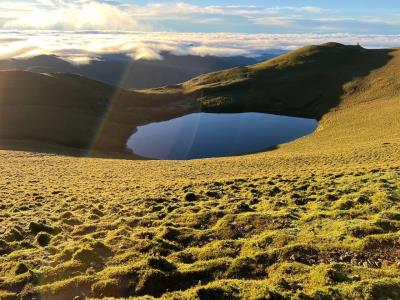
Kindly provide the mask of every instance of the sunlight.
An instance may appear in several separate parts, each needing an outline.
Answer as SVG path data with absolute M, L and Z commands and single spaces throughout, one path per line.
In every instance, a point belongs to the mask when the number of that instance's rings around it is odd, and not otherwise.
M 400 29 L 398 0 L 245 0 L 0 0 L 0 299 L 52 300 L 151 299 L 169 300 L 326 299 L 400 299 Z

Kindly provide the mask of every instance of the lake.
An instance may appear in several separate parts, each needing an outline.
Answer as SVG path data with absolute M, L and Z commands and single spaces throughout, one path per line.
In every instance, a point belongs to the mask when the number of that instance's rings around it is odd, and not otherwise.
M 229 156 L 261 151 L 294 140 L 311 133 L 315 130 L 318 124 L 316 120 L 260 113 L 235 113 L 229 114 L 207 113 L 193 113 L 182 117 L 166 121 L 139 126 L 134 134 L 127 140 L 127 148 L 141 156 L 149 158 L 169 160 L 177 160 Z

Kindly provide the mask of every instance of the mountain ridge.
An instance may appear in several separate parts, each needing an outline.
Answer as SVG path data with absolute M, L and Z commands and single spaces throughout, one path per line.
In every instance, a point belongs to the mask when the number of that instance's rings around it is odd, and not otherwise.
M 108 54 L 102 55 L 83 64 L 75 64 L 55 55 L 40 55 L 29 58 L 24 58 L 4 60 L 0 61 L 0 70 L 8 70 L 12 69 L 30 71 L 38 73 L 71 73 L 80 75 L 112 85 L 128 89 L 141 88 L 147 88 L 175 84 L 189 79 L 204 73 L 230 68 L 235 66 L 246 65 L 259 62 L 259 58 L 250 58 L 242 56 L 227 57 L 184 55 L 175 55 L 168 52 L 161 52 L 162 60 L 136 60 L 127 55 L 121 54 Z M 266 53 L 261 57 L 268 59 L 275 57 L 285 52 L 276 50 L 272 53 Z
M 59 119 L 59 124 L 52 122 L 55 126 L 48 134 L 49 140 L 62 142 L 66 145 L 108 151 L 124 151 L 127 138 L 137 126 L 156 121 L 161 121 L 196 111 L 213 112 L 238 112 L 253 111 L 322 119 L 329 112 L 351 104 L 357 104 L 394 94 L 400 85 L 399 81 L 393 74 L 398 69 L 399 50 L 393 49 L 366 50 L 359 46 L 347 46 L 335 43 L 316 46 L 308 46 L 271 60 L 257 64 L 202 75 L 181 84 L 150 89 L 129 91 L 76 75 L 58 74 L 43 75 L 18 71 L 0 72 L 0 80 L 3 90 L 0 100 L 1 105 L 21 105 L 19 114 L 9 109 L 9 114 L 3 116 L 3 122 L 15 125 L 9 127 L 3 126 L 0 133 L 3 138 L 19 137 L 13 128 L 23 127 L 23 130 L 34 131 L 38 124 L 46 124 L 46 113 L 41 115 L 40 110 L 46 104 L 50 110 L 52 106 L 62 106 L 67 108 Z M 31 117 L 31 121 L 21 120 L 21 109 L 26 111 L 26 115 Z M 73 123 L 73 114 L 84 120 L 82 124 Z M 72 134 L 67 129 L 72 122 L 75 126 Z M 26 108 L 27 103 L 43 106 Z M 46 137 L 44 126 L 39 132 Z M 31 81 L 33 77 L 38 81 L 34 85 Z M 56 132 L 64 132 L 56 137 Z M 51 112 L 48 118 L 53 119 Z M 375 89 L 370 86 L 380 86 Z
M 39 146 L 24 148 L 25 139 L 0 150 L 0 219 L 4 228 L 0 231 L 0 299 L 47 299 L 67 300 L 87 297 L 91 299 L 243 299 L 397 299 L 400 294 L 400 77 L 400 50 L 365 50 L 333 44 L 300 50 L 286 59 L 261 66 L 261 70 L 236 69 L 206 76 L 189 83 L 148 90 L 127 91 L 74 75 L 58 74 L 37 74 L 26 72 L 0 73 L 0 135 L 5 132 L 15 138 L 16 130 L 37 138 L 45 138 Z M 122 154 L 125 139 L 140 124 L 168 119 L 194 111 L 232 110 L 224 98 L 230 98 L 237 108 L 288 113 L 297 105 L 301 114 L 319 117 L 319 129 L 312 134 L 268 151 L 240 156 L 180 161 L 136 160 Z M 56 137 L 61 137 L 57 145 L 79 141 L 87 150 L 77 154 L 69 149 L 59 153 L 55 145 L 45 146 Z M 118 149 L 119 157 L 106 153 L 90 152 L 93 146 L 96 151 Z M 98 106 L 98 99 L 104 99 L 106 106 Z M 243 106 L 243 101 L 253 101 L 250 107 Z M 322 90 L 324 97 L 312 98 Z M 259 96 L 267 101 L 254 101 Z

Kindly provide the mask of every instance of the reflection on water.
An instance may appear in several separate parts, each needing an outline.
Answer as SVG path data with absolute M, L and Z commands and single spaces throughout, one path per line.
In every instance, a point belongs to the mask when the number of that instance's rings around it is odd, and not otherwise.
M 317 120 L 258 113 L 217 114 L 211 113 L 194 113 L 167 121 L 139 126 L 137 132 L 132 135 L 127 142 L 127 147 L 135 153 L 144 157 L 160 159 L 187 159 L 228 156 L 259 151 L 284 143 L 291 141 L 311 133 L 317 128 Z

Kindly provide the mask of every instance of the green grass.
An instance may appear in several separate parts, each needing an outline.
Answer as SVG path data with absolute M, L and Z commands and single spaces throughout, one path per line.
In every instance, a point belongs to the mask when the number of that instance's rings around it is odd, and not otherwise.
M 351 167 L 341 172 L 309 171 L 298 175 L 269 172 L 263 177 L 194 181 L 189 184 L 167 177 L 162 186 L 154 187 L 148 178 L 140 180 L 138 174 L 119 174 L 121 166 L 126 166 L 137 172 L 148 172 L 133 162 L 121 161 L 114 167 L 112 161 L 45 156 L 40 163 L 30 163 L 28 168 L 42 174 L 40 182 L 31 183 L 37 175 L 33 172 L 21 181 L 14 180 L 9 184 L 2 183 L 3 193 L 8 194 L 7 201 L 3 201 L 2 222 L 6 229 L 2 237 L 8 248 L 0 261 L 2 267 L 0 288 L 6 293 L 25 293 L 29 286 L 29 292 L 45 299 L 70 299 L 82 293 L 93 298 L 114 297 L 162 296 L 166 299 L 192 299 L 225 298 L 261 299 L 268 294 L 285 298 L 300 297 L 338 299 L 358 297 L 376 299 L 377 295 L 394 295 L 399 288 L 399 271 L 400 222 L 398 214 L 400 199 L 400 168 L 359 169 L 353 172 Z M 36 243 L 37 236 L 29 230 L 29 220 L 35 220 L 37 224 L 47 224 L 39 234 L 52 237 L 45 246 Z M 15 152 L 2 153 L 14 162 L 7 165 L 8 172 L 17 175 L 16 167 L 26 162 L 27 156 L 15 156 Z M 59 168 L 63 168 L 62 176 L 44 176 L 43 172 Z M 185 200 L 187 188 L 198 197 L 194 201 Z M 44 199 L 34 200 L 35 189 L 33 183 Z M 220 198 L 211 197 L 209 191 L 219 192 Z M 15 228 L 22 236 L 22 240 L 11 233 Z M 113 175 L 108 181 L 102 172 Z M 83 179 L 91 177 L 90 185 Z M 280 192 L 271 193 L 275 186 Z M 79 169 L 80 176 L 72 175 Z
M 138 125 L 169 119 L 196 111 L 231 112 L 255 111 L 322 119 L 330 111 L 381 99 L 394 98 L 400 85 L 397 77 L 399 50 L 393 49 L 367 50 L 357 46 L 348 46 L 332 43 L 322 45 L 305 47 L 282 56 L 253 66 L 241 67 L 203 75 L 176 86 L 146 90 L 130 91 L 114 87 L 76 75 L 58 74 L 38 74 L 20 71 L 0 71 L 0 103 L 2 108 L 0 112 L 0 138 L 8 140 L 24 140 L 28 139 L 45 143 L 98 151 L 126 152 L 126 141 Z
M 203 86 L 225 85 L 226 80 L 235 85 L 250 71 L 258 77 L 258 68 L 279 76 L 282 69 L 290 68 L 289 77 L 324 57 L 340 59 L 336 54 L 346 52 L 352 60 L 354 54 L 383 56 L 361 71 L 353 71 L 358 77 L 335 82 L 332 88 L 340 97 L 318 107 L 317 113 L 325 110 L 316 133 L 267 152 L 243 156 L 189 161 L 148 161 L 83 157 L 9 149 L 0 151 L 0 223 L 0 299 L 72 299 L 77 296 L 93 299 L 116 298 L 149 299 L 396 299 L 400 296 L 400 113 L 399 80 L 396 75 L 400 67 L 400 55 L 394 50 L 367 50 L 331 44 L 323 46 L 306 48 L 264 64 L 203 76 L 172 90 L 157 89 L 140 93 L 182 93 L 194 98 L 198 90 L 217 91 Z M 343 73 L 349 72 L 346 59 Z M 338 65 L 334 60 L 329 66 Z

